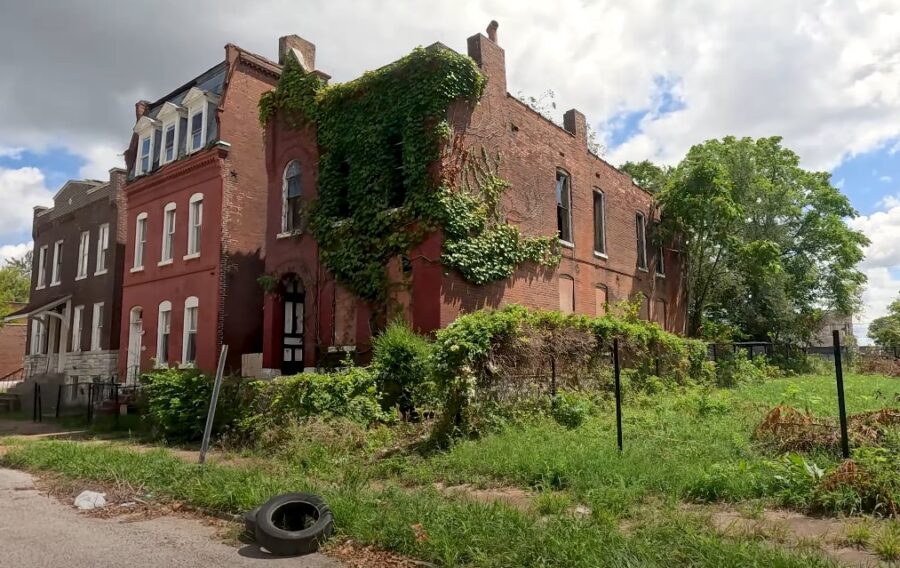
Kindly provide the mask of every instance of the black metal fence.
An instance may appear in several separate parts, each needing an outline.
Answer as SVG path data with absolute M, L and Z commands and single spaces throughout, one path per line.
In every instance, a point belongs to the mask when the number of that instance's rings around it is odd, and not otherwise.
M 43 421 L 44 417 L 65 418 L 75 418 L 82 417 L 87 424 L 93 423 L 98 416 L 110 416 L 115 426 L 119 425 L 121 415 L 129 413 L 129 409 L 133 410 L 140 393 L 141 385 L 128 385 L 116 382 L 77 381 L 67 383 L 51 384 L 34 383 L 33 387 L 32 406 L 32 419 L 37 422 Z

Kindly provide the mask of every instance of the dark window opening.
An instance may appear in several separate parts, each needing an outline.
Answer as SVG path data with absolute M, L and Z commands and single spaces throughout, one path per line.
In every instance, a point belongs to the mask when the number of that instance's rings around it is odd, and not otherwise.
M 606 254 L 605 227 L 605 211 L 604 194 L 596 190 L 593 195 L 594 203 L 593 202 L 594 225 L 594 251 L 601 254 Z
M 560 239 L 569 243 L 573 242 L 571 227 L 571 190 L 569 177 L 564 171 L 557 171 L 556 180 L 557 223 L 558 235 Z
M 637 213 L 635 219 L 637 250 L 637 267 L 646 271 L 647 268 L 646 228 L 645 218 L 642 213 Z

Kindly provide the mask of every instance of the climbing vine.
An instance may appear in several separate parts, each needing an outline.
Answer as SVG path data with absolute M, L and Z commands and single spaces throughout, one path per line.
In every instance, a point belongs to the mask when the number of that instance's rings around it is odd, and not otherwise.
M 327 85 L 314 73 L 307 73 L 290 58 L 276 89 L 264 95 L 259 104 L 260 120 L 264 125 L 275 118 L 294 128 L 314 123 L 319 144 L 318 197 L 309 208 L 309 226 L 320 247 L 321 260 L 338 281 L 364 300 L 377 303 L 385 301 L 388 288 L 387 265 L 392 258 L 406 254 L 429 233 L 441 228 L 445 236 L 442 262 L 473 283 L 480 284 L 509 277 L 520 262 L 533 261 L 545 264 L 559 262 L 555 238 L 527 238 L 503 219 L 499 209 L 500 195 L 509 185 L 492 169 L 478 176 L 478 185 L 461 188 L 441 177 L 441 152 L 449 143 L 452 131 L 446 119 L 450 104 L 461 99 L 475 105 L 482 94 L 485 80 L 472 59 L 440 46 L 417 49 L 404 58 L 345 84 Z

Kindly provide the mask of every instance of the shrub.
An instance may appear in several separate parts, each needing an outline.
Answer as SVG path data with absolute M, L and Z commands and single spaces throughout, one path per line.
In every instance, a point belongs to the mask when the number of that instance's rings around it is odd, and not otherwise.
M 157 369 L 143 376 L 145 403 L 147 407 L 145 415 L 151 430 L 156 436 L 172 441 L 193 441 L 201 439 L 205 426 L 214 382 L 214 378 L 195 369 L 176 369 Z M 249 392 L 241 378 L 226 377 L 219 395 L 213 433 L 219 433 L 237 418 L 244 401 Z
M 408 419 L 416 416 L 418 411 L 426 407 L 437 407 L 438 401 L 431 371 L 431 344 L 428 339 L 414 332 L 405 321 L 395 320 L 374 340 L 372 368 L 386 408 L 399 407 L 400 412 Z
M 254 393 L 253 401 L 239 426 L 240 432 L 254 439 L 267 429 L 310 417 L 324 418 L 343 417 L 362 425 L 368 425 L 379 422 L 392 422 L 396 417 L 393 412 L 383 411 L 373 371 L 362 367 L 349 367 L 330 373 L 302 373 L 294 376 L 280 377 L 271 381 L 258 381 L 253 383 Z
M 591 401 L 584 397 L 569 393 L 559 393 L 552 399 L 551 410 L 552 416 L 557 423 L 568 428 L 573 429 L 583 424 L 591 412 L 593 407 Z
M 681 384 L 711 381 L 712 366 L 707 362 L 706 345 L 702 342 L 682 338 L 664 331 L 657 324 L 608 316 L 593 318 L 581 315 L 567 315 L 553 311 L 529 310 L 521 306 L 511 305 L 498 310 L 483 310 L 462 316 L 446 328 L 438 331 L 434 347 L 434 374 L 436 383 L 446 401 L 444 417 L 436 432 L 439 439 L 457 433 L 478 434 L 478 425 L 492 422 L 485 417 L 474 416 L 473 411 L 510 404 L 521 405 L 521 400 L 548 396 L 550 377 L 555 375 L 559 387 L 603 386 L 597 379 L 609 376 L 610 350 L 615 339 L 619 341 L 622 366 L 632 369 L 631 383 L 635 389 L 645 384 Z

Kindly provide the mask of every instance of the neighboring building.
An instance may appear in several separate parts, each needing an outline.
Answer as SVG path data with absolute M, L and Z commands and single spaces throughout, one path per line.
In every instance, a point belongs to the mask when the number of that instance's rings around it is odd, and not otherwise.
M 0 381 L 4 381 L 4 377 L 19 378 L 24 365 L 24 358 L 27 340 L 28 323 L 24 318 L 0 324 Z M 11 313 L 19 311 L 25 308 L 27 304 L 23 302 L 10 302 L 0 313 Z
M 126 155 L 128 174 L 125 195 L 128 206 L 123 303 L 121 315 L 120 370 L 129 381 L 154 366 L 192 364 L 206 371 L 214 371 L 221 345 L 229 345 L 228 370 L 240 369 L 241 354 L 261 351 L 262 295 L 257 279 L 262 272 L 265 226 L 266 171 L 263 150 L 263 131 L 259 124 L 257 105 L 262 94 L 275 86 L 281 71 L 277 64 L 229 44 L 220 63 L 153 103 L 141 101 L 136 104 L 136 122 L 130 147 Z
M 640 317 L 658 322 L 669 331 L 684 332 L 685 314 L 681 255 L 670 246 L 653 251 L 649 237 L 655 218 L 651 195 L 633 183 L 630 177 L 588 151 L 586 117 L 575 109 L 565 113 L 563 128 L 548 120 L 507 92 L 505 57 L 492 28 L 492 38 L 479 34 L 468 39 L 468 52 L 489 80 L 480 102 L 474 109 L 464 104 L 451 106 L 448 116 L 461 147 L 483 146 L 489 153 L 502 153 L 501 175 L 512 184 L 502 199 L 505 209 L 526 235 L 560 235 L 563 258 L 557 270 L 523 264 L 509 280 L 478 286 L 440 265 L 442 238 L 437 232 L 387 268 L 393 282 L 401 279 L 410 285 L 397 299 L 414 328 L 424 333 L 446 326 L 464 312 L 515 303 L 532 307 L 596 315 L 605 314 L 606 306 L 625 299 L 640 300 Z M 317 242 L 294 221 L 295 200 L 316 197 L 318 150 L 315 127 L 296 127 L 274 119 L 266 131 L 266 157 L 269 172 L 266 255 L 266 273 L 275 279 L 273 293 L 266 295 L 262 374 L 292 373 L 318 365 L 329 351 L 355 350 L 365 354 L 371 341 L 370 308 L 334 282 L 320 264 Z M 308 71 L 314 70 L 314 46 L 295 37 L 292 53 Z
M 852 315 L 844 315 L 832 311 L 828 311 L 823 314 L 819 329 L 809 342 L 809 349 L 814 350 L 824 349 L 830 353 L 833 349 L 833 333 L 835 330 L 839 331 L 839 335 L 842 346 L 855 347 L 857 343 L 853 328 L 853 320 Z
M 53 208 L 35 207 L 33 225 L 34 250 L 31 293 L 28 305 L 6 317 L 7 322 L 28 318 L 28 334 L 24 367 L 26 377 L 63 374 L 67 379 L 110 380 L 117 376 L 124 236 L 122 190 L 125 180 L 125 170 L 112 169 L 108 183 L 95 180 L 73 180 L 66 183 L 55 196 Z

